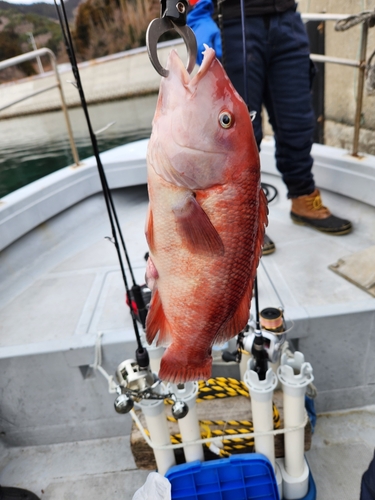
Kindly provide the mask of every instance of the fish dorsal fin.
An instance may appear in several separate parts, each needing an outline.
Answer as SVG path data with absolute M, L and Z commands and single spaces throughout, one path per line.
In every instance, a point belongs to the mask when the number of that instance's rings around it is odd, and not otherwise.
M 220 236 L 207 215 L 192 194 L 188 194 L 182 203 L 174 207 L 173 210 L 177 224 L 177 231 L 183 239 L 185 246 L 193 253 L 206 253 L 214 255 L 224 255 L 224 246 Z
M 266 197 L 262 188 L 260 188 L 259 197 L 259 221 L 257 235 L 254 248 L 254 255 L 250 277 L 249 285 L 235 313 L 229 321 L 224 324 L 216 336 L 215 343 L 221 344 L 238 334 L 246 325 L 248 321 L 254 281 L 261 254 L 265 231 L 268 221 L 268 209 Z
M 151 300 L 150 304 L 150 308 L 146 320 L 146 336 L 147 342 L 151 345 L 159 331 L 158 341 L 157 339 L 157 345 L 161 345 L 168 344 L 170 340 L 170 331 L 169 324 L 167 320 L 165 315 L 160 297 L 159 291 L 156 289 L 154 289 Z
M 260 188 L 259 195 L 259 222 L 256 243 L 255 241 L 254 254 L 253 265 L 252 269 L 251 274 L 254 279 L 256 272 L 262 252 L 262 248 L 264 240 L 265 228 L 268 224 L 268 202 L 265 194 L 262 188 Z
M 229 340 L 243 330 L 248 322 L 250 313 L 250 304 L 252 295 L 253 283 L 253 279 L 251 279 L 247 289 L 235 313 L 229 321 L 228 321 L 222 326 L 215 339 L 215 343 L 222 344 Z

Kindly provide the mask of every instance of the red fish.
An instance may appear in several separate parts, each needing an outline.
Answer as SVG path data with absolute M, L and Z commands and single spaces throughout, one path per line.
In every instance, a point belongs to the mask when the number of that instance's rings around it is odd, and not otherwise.
M 147 342 L 151 343 L 158 334 L 157 345 L 168 345 L 161 361 L 159 376 L 162 380 L 178 383 L 210 378 L 212 365 L 211 349 L 214 343 L 222 343 L 238 334 L 248 322 L 253 283 L 260 256 L 268 210 L 265 196 L 261 188 L 259 156 L 247 107 L 229 80 L 213 49 L 206 48 L 202 64 L 197 74 L 190 78 L 177 53 L 172 50 L 167 63 L 168 77 L 162 79 L 147 156 L 148 172 L 149 209 L 146 225 L 146 235 L 150 251 L 146 274 L 147 284 L 153 289 L 146 327 Z

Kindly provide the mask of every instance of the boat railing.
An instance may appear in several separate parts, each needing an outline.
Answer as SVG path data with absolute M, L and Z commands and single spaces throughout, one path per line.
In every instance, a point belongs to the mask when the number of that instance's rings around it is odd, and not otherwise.
M 360 130 L 366 67 L 366 55 L 369 23 L 365 17 L 356 23 L 361 23 L 360 53 L 358 60 L 342 58 L 312 53 L 310 58 L 314 61 L 320 63 L 330 63 L 343 65 L 358 68 L 356 106 L 354 120 L 354 134 L 351 155 L 358 158 L 359 140 L 359 136 Z M 79 159 L 73 136 L 72 131 L 64 95 L 54 53 L 49 48 L 42 48 L 31 52 L 14 57 L 4 61 L 0 62 L 0 70 L 16 65 L 31 59 L 46 55 L 49 57 L 56 77 L 56 83 L 31 93 L 0 107 L 0 112 L 22 101 L 55 88 L 58 88 L 61 100 L 61 104 L 67 127 L 70 144 L 75 165 L 79 165 Z M 324 23 L 328 21 L 342 21 L 354 16 L 349 16 L 345 14 L 301 13 L 302 18 L 305 22 L 316 21 Z
M 366 55 L 368 35 L 368 29 L 369 25 L 367 19 L 363 19 L 361 22 L 361 31 L 359 60 L 348 59 L 312 53 L 310 56 L 313 61 L 321 63 L 330 63 L 343 65 L 358 68 L 357 84 L 356 107 L 354 122 L 354 135 L 351 155 L 358 158 L 359 138 L 363 100 L 364 84 L 365 84 L 366 60 Z M 346 20 L 350 17 L 354 17 L 346 14 L 330 14 L 302 13 L 301 16 L 304 22 L 315 21 L 319 21 L 323 22 L 330 21 L 336 21 Z
M 79 164 L 79 158 L 72 131 L 70 120 L 60 77 L 57 66 L 55 54 L 49 48 L 42 48 L 23 54 L 14 57 L 0 62 L 0 71 L 32 59 L 37 59 L 44 55 L 48 56 L 56 78 L 56 83 L 45 87 L 10 102 L 0 107 L 0 112 L 16 104 L 40 94 L 56 88 L 59 90 L 61 105 L 67 128 L 69 140 L 74 162 L 77 167 Z

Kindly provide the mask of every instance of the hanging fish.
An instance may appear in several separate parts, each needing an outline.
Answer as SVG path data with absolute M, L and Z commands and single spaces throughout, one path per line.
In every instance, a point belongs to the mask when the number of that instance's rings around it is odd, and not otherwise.
M 211 350 L 214 343 L 223 343 L 238 334 L 247 324 L 254 278 L 259 261 L 268 211 L 266 199 L 260 185 L 260 168 L 258 151 L 248 110 L 244 102 L 234 88 L 212 49 L 207 47 L 201 67 L 194 77 L 189 76 L 176 51 L 172 51 L 167 62 L 168 77 L 162 79 L 147 155 L 148 173 L 149 208 L 146 224 L 146 235 L 150 252 L 146 272 L 146 279 L 152 295 L 146 326 L 147 341 L 151 343 L 158 335 L 157 344 L 168 346 L 162 358 L 159 377 L 163 380 L 177 383 L 210 378 L 212 363 Z

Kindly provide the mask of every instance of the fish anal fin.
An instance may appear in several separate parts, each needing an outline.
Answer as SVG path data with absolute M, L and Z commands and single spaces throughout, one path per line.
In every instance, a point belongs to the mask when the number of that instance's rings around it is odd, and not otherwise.
M 155 247 L 154 238 L 154 231 L 153 216 L 152 211 L 150 206 L 149 206 L 147 214 L 146 223 L 145 234 L 148 245 L 151 252 L 154 251 Z
M 170 330 L 168 322 L 165 315 L 160 297 L 159 291 L 156 289 L 154 289 L 151 300 L 150 304 L 150 308 L 147 315 L 146 322 L 146 338 L 147 342 L 151 345 L 155 338 L 158 333 L 157 345 L 162 345 L 168 343 L 170 338 Z
M 188 357 L 186 354 L 186 349 L 171 344 L 164 353 L 162 358 L 158 375 L 162 381 L 174 383 L 184 383 L 190 381 L 207 380 L 211 377 L 212 367 L 212 358 L 208 351 L 206 357 L 189 355 Z
M 186 246 L 192 253 L 206 253 L 214 255 L 224 255 L 224 246 L 220 236 L 203 209 L 192 194 L 189 194 L 180 205 L 173 207 L 173 211 L 177 225 L 177 231 L 183 239 Z
M 252 296 L 253 284 L 253 278 L 248 287 L 239 304 L 235 313 L 222 327 L 218 333 L 215 339 L 215 344 L 222 344 L 235 336 L 243 330 L 248 322 L 250 314 L 250 304 Z

